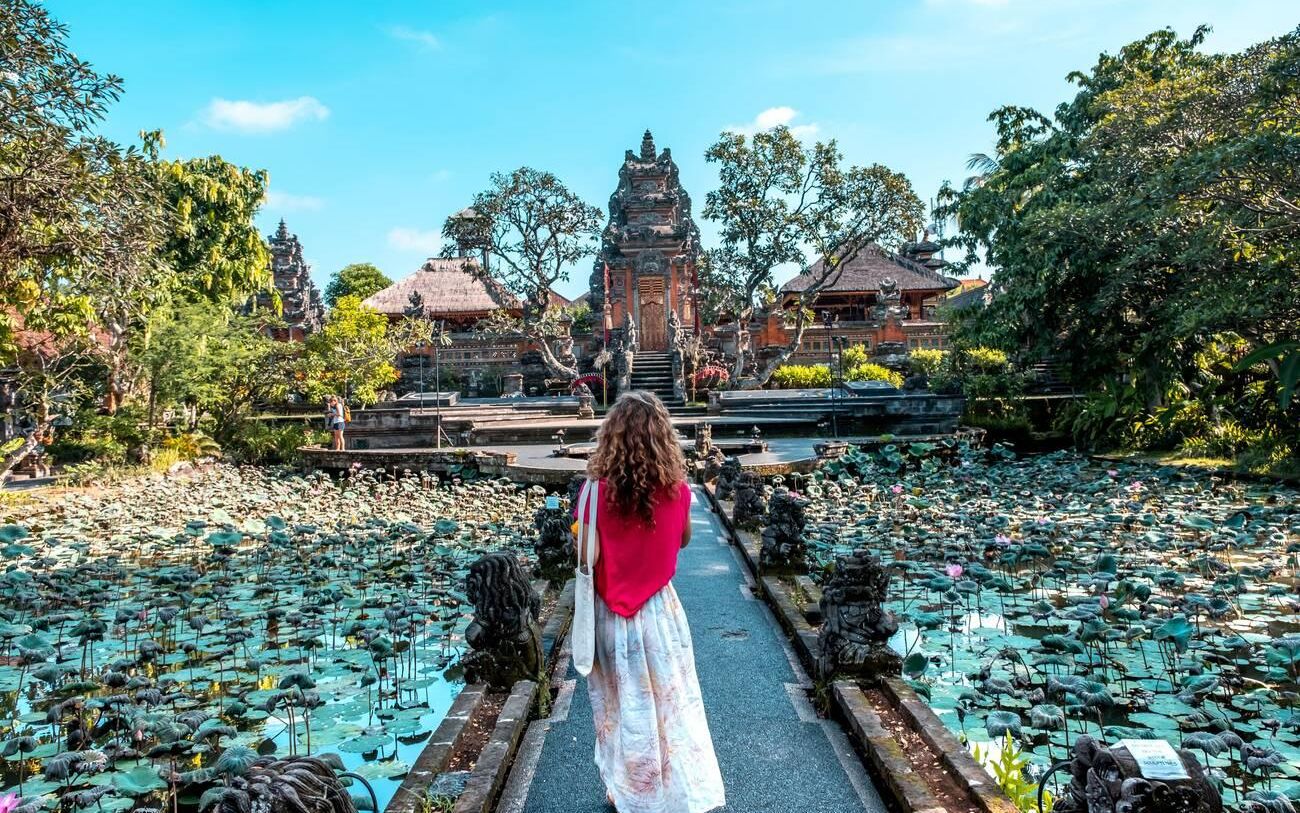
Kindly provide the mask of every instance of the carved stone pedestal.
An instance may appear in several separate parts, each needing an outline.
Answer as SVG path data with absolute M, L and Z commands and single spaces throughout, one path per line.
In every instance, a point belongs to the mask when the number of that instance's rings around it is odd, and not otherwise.
M 803 534 L 806 523 L 805 508 L 809 505 L 809 501 L 798 496 L 784 486 L 775 490 L 768 503 L 766 526 L 762 533 L 762 544 L 759 557 L 760 569 L 764 574 L 807 574 L 807 563 L 806 546 Z
M 503 380 L 501 397 L 506 398 L 523 397 L 523 375 L 519 373 L 508 373 L 503 376 Z
M 541 630 L 538 623 L 541 601 L 515 556 L 504 551 L 484 555 L 472 565 L 467 580 L 467 597 L 474 606 L 474 618 L 466 628 L 465 639 L 471 648 L 462 661 L 468 683 L 486 682 L 495 690 L 508 690 L 520 679 L 537 680 L 542 668 Z
M 820 606 L 825 620 L 819 637 L 821 653 L 819 666 L 823 676 L 844 675 L 871 677 L 901 674 L 901 657 L 888 646 L 888 641 L 898 630 L 898 622 L 893 612 L 883 607 L 887 597 L 889 575 L 877 558 L 863 548 L 839 558 L 833 575 L 824 588 Z

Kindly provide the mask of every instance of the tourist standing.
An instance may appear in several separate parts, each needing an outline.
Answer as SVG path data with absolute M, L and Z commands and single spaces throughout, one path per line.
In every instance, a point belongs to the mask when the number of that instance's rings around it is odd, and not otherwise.
M 341 399 L 331 394 L 327 400 L 327 405 L 326 417 L 327 427 L 332 434 L 331 449 L 337 451 L 343 451 L 345 447 L 344 435 L 346 412 L 345 407 Z
M 609 801 L 621 813 L 702 813 L 725 805 L 723 784 L 710 736 L 694 662 L 692 640 L 685 613 L 671 582 L 680 549 L 689 543 L 691 491 L 685 479 L 685 462 L 667 410 L 654 394 L 631 390 L 621 395 L 602 423 L 588 467 L 588 476 L 599 484 L 596 526 L 598 543 L 594 566 L 595 602 L 595 660 L 587 680 L 595 727 L 595 758 Z M 577 506 L 578 539 L 584 539 L 587 506 Z

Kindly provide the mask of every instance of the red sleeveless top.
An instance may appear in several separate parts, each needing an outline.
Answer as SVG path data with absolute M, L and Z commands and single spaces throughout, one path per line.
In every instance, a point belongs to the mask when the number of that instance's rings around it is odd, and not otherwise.
M 603 479 L 600 486 L 600 504 L 597 516 L 599 554 L 594 573 L 595 590 L 613 612 L 624 617 L 633 617 L 645 603 L 668 583 L 674 575 L 684 532 L 689 522 L 691 495 L 690 486 L 684 481 L 658 495 L 653 509 L 654 525 L 648 528 L 638 517 L 620 514 L 610 500 Z M 585 521 L 587 506 L 581 502 L 574 512 L 578 519 Z

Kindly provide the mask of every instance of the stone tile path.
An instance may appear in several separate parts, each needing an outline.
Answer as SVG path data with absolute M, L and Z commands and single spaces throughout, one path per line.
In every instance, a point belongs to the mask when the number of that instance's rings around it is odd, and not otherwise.
M 692 507 L 693 543 L 683 552 L 674 582 L 690 619 L 701 686 L 727 793 L 729 813 L 830 813 L 883 812 L 884 805 L 839 725 L 817 718 L 809 700 L 810 683 L 766 606 L 755 596 L 750 579 L 706 500 L 698 495 Z M 594 732 L 585 684 L 570 667 L 551 717 L 531 725 L 497 809 L 498 813 L 610 813 L 593 760 Z

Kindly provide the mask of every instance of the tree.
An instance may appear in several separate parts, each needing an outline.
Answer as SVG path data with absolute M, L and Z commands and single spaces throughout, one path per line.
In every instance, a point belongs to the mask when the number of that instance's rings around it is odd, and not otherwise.
M 552 174 L 524 167 L 507 174 L 492 174 L 491 187 L 475 196 L 471 209 L 446 219 L 442 234 L 454 243 L 444 254 L 451 257 L 460 246 L 481 252 L 485 264 L 468 266 L 488 280 L 488 288 L 502 311 L 522 310 L 516 328 L 535 344 L 551 374 L 571 379 L 578 377 L 576 368 L 562 363 L 550 347 L 557 323 L 552 305 L 552 287 L 568 278 L 569 268 L 595 251 L 601 223 L 601 210 L 585 203 Z
M 333 308 L 342 297 L 351 295 L 363 300 L 393 284 L 392 280 L 373 264 L 366 262 L 349 264 L 333 274 L 325 290 L 325 303 Z
M 146 381 L 148 422 L 153 426 L 161 409 L 179 406 L 188 416 L 192 426 L 205 413 L 212 421 L 214 437 L 224 437 L 260 404 L 280 401 L 287 395 L 289 376 L 286 367 L 292 347 L 268 338 L 257 319 L 236 314 L 229 306 L 202 298 L 159 309 L 150 318 L 149 327 L 134 354 Z
M 393 363 L 398 352 L 414 343 L 406 329 L 390 330 L 387 316 L 362 305 L 358 297 L 350 295 L 341 298 L 330 312 L 322 329 L 306 338 L 298 367 L 304 393 L 310 399 L 322 401 L 330 394 L 340 395 L 349 401 L 365 404 L 378 402 L 380 391 L 398 379 L 398 372 Z
M 1187 361 L 1228 333 L 1246 338 L 1245 351 L 1282 346 L 1300 339 L 1300 334 L 1300 161 L 1300 29 L 1235 54 L 1204 53 L 1204 28 L 1184 40 L 1164 29 L 1100 58 L 1091 71 L 1070 74 L 1079 91 L 1050 117 L 1030 109 L 1006 106 L 990 115 L 997 132 L 996 154 L 981 164 L 981 179 L 960 191 L 947 190 L 943 214 L 955 216 L 961 229 L 952 242 L 995 267 L 999 297 L 970 316 L 958 337 L 969 343 L 993 342 L 1031 357 L 1064 359 L 1082 387 L 1098 387 L 1119 375 L 1130 376 L 1149 410 L 1197 377 Z M 1279 350 L 1273 369 L 1287 362 Z
M 96 297 L 106 292 L 134 294 L 152 259 L 161 207 L 157 207 L 151 177 L 143 169 L 145 157 L 136 147 L 124 149 L 94 132 L 110 104 L 120 96 L 121 79 L 99 73 L 75 56 L 67 45 L 67 30 L 36 2 L 13 0 L 0 17 L 0 94 L 6 111 L 0 119 L 0 357 L 11 363 L 21 354 L 17 331 L 38 334 L 47 354 L 85 345 L 77 339 L 88 336 L 96 317 L 113 317 Z M 146 151 L 158 136 L 149 133 L 146 137 Z
M 706 161 L 719 164 L 720 187 L 707 195 L 704 215 L 720 223 L 721 245 L 707 253 L 707 279 L 724 293 L 715 291 L 705 298 L 733 308 L 737 353 L 734 375 L 742 387 L 759 387 L 797 350 L 821 291 L 836 282 L 845 265 L 870 243 L 895 245 L 916 234 L 924 209 L 905 176 L 877 163 L 867 167 L 842 165 L 842 156 L 834 140 L 805 149 L 786 126 L 780 126 L 747 138 L 739 133 L 724 133 L 706 153 Z M 760 292 L 775 288 L 775 271 L 792 265 L 800 269 L 809 283 L 797 294 L 791 342 L 756 377 L 744 378 L 748 349 L 748 324 L 757 306 Z
M 267 174 L 264 170 L 251 170 L 228 162 L 216 155 L 195 159 L 157 162 L 158 175 L 172 215 L 166 242 L 162 249 L 162 261 L 175 272 L 178 289 L 185 297 L 203 296 L 218 302 L 243 302 L 251 293 L 270 286 L 271 276 L 269 251 L 253 220 L 266 194 Z

